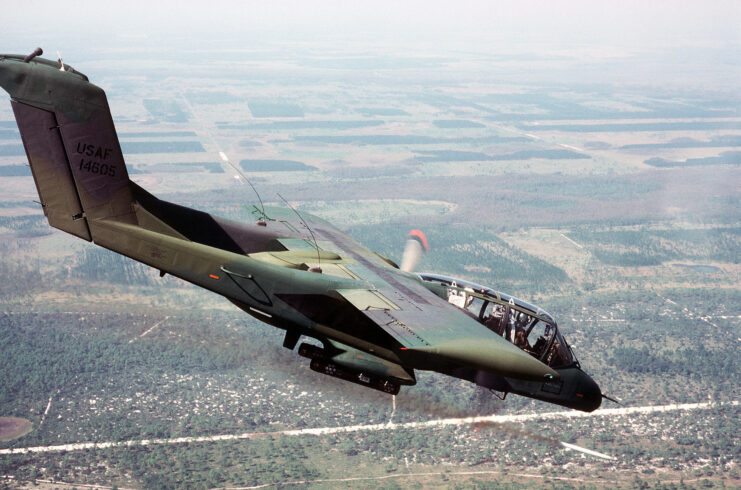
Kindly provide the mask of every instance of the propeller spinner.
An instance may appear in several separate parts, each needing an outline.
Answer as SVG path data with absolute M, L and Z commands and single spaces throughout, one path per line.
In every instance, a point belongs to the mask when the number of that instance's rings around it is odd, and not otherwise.
M 402 258 L 401 269 L 406 272 L 414 272 L 422 257 L 429 249 L 428 243 L 426 237 L 422 231 L 415 229 L 409 232 L 408 238 Z

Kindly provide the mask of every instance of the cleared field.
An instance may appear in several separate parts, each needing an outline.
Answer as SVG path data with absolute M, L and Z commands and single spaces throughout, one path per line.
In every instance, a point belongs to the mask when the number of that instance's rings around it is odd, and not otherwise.
M 586 227 L 574 229 L 558 229 L 532 228 L 516 233 L 503 233 L 498 236 L 514 247 L 535 256 L 564 270 L 572 280 L 586 290 L 593 290 L 597 288 L 618 290 L 626 282 L 638 287 L 648 288 L 713 286 L 733 288 L 737 282 L 741 268 L 735 256 L 725 253 L 739 248 L 736 228 L 714 228 L 710 229 L 652 228 L 643 226 L 638 229 L 619 227 L 609 230 L 594 231 Z
M 0 442 L 7 442 L 21 437 L 30 432 L 33 428 L 32 423 L 28 420 L 15 417 L 0 417 Z
M 564 270 L 571 280 L 578 284 L 582 285 L 586 282 L 594 282 L 594 275 L 593 258 L 589 251 L 578 243 L 571 240 L 565 235 L 563 230 L 538 228 L 532 228 L 518 233 L 502 233 L 497 236 L 510 245 L 556 266 Z

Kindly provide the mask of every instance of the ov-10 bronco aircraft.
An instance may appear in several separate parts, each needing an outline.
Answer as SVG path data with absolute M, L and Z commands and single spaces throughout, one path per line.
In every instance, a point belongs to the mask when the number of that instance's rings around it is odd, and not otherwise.
M 298 354 L 311 359 L 312 370 L 392 394 L 398 393 L 401 385 L 415 385 L 415 370 L 428 370 L 463 379 L 502 394 L 513 393 L 584 411 L 592 411 L 599 407 L 603 396 L 596 382 L 582 370 L 552 316 L 536 306 L 483 286 L 439 275 L 413 273 L 415 258 L 427 246 L 423 233 L 413 230 L 407 243 L 408 258 L 400 267 L 390 259 L 369 250 L 321 218 L 287 208 L 253 206 L 254 222 L 239 223 L 158 199 L 129 179 L 105 92 L 67 64 L 40 58 L 40 48 L 30 55 L 0 55 L 0 85 L 10 94 L 11 103 L 45 215 L 51 226 L 199 286 L 223 296 L 247 314 L 285 331 L 284 347 L 294 349 L 303 335 L 318 340 L 323 347 L 302 343 Z

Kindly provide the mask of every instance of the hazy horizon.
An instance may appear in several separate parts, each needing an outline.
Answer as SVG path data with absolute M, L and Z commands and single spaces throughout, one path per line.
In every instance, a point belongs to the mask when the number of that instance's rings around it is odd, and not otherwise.
M 535 1 L 517 2 L 389 2 L 351 3 L 328 0 L 317 2 L 281 1 L 271 3 L 223 1 L 209 2 L 207 6 L 200 2 L 145 2 L 140 0 L 112 5 L 89 1 L 56 2 L 32 0 L 4 14 L 3 43 L 25 48 L 27 43 L 60 43 L 59 36 L 82 38 L 92 35 L 110 35 L 109 40 L 156 40 L 160 35 L 188 40 L 194 44 L 200 41 L 192 35 L 206 36 L 204 43 L 219 39 L 249 39 L 254 36 L 307 42 L 345 38 L 374 43 L 394 43 L 431 45 L 440 49 L 480 42 L 499 41 L 498 49 L 513 50 L 530 43 L 547 44 L 556 50 L 579 45 L 594 45 L 624 49 L 663 48 L 681 46 L 716 47 L 741 43 L 741 7 L 738 2 L 722 1 L 708 3 L 665 1 L 647 3 L 635 1 L 615 3 L 582 1 L 556 2 Z

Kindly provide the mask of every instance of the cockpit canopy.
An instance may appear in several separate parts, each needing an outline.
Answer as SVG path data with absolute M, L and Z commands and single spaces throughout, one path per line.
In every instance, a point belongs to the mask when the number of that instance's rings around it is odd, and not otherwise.
M 565 340 L 558 330 L 557 324 L 551 315 L 538 307 L 508 295 L 483 286 L 462 280 L 434 274 L 419 274 L 423 280 L 442 286 L 446 300 L 461 309 L 498 335 L 504 338 L 547 365 L 554 368 L 576 365 L 578 368 L 578 362 Z

